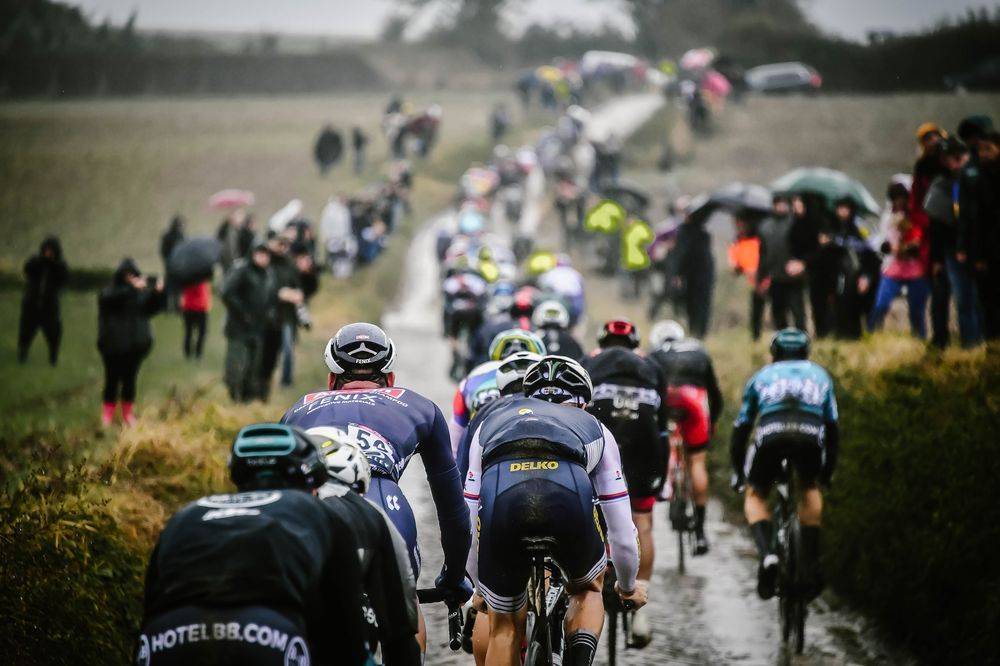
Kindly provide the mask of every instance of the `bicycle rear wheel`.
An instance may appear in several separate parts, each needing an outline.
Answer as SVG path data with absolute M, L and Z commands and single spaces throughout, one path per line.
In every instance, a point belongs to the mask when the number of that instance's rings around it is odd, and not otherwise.
M 549 630 L 549 622 L 547 614 L 545 592 L 545 574 L 543 561 L 538 561 L 535 565 L 536 569 L 533 576 L 532 585 L 531 602 L 536 610 L 534 621 L 530 637 L 527 643 L 527 648 L 524 662 L 525 666 L 552 666 L 552 645 Z
M 617 648 L 617 633 L 619 612 L 613 610 L 608 613 L 608 630 L 607 634 L 608 640 L 608 662 L 609 666 L 616 666 Z

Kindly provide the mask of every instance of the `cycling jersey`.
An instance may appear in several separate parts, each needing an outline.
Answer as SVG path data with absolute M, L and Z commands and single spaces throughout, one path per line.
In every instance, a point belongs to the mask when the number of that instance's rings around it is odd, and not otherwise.
M 566 303 L 570 316 L 570 325 L 574 327 L 585 310 L 585 295 L 584 280 L 581 274 L 575 269 L 569 266 L 557 266 L 542 274 L 535 280 L 539 289 L 555 294 Z
M 443 323 L 445 336 L 456 338 L 460 335 L 462 327 L 468 328 L 470 333 L 480 326 L 482 318 L 482 312 L 488 287 L 486 281 L 476 273 L 467 272 L 453 275 L 445 279 L 443 286 L 444 300 Z
M 651 353 L 648 357 L 660 367 L 668 388 L 690 386 L 705 389 L 708 398 L 709 418 L 714 423 L 722 413 L 723 399 L 710 357 L 702 345 L 695 339 L 685 339 L 667 344 Z
M 364 616 L 369 625 L 370 633 L 376 638 L 387 666 L 402 664 L 416 666 L 420 664 L 420 651 L 415 638 L 417 630 L 417 614 L 415 585 L 406 544 L 386 514 L 377 506 L 343 484 L 332 482 L 321 487 L 318 496 L 334 510 L 354 525 L 362 574 L 364 581 L 365 601 Z
M 226 641 L 254 644 L 255 654 L 262 643 L 279 655 L 302 654 L 304 640 L 315 662 L 363 663 L 367 654 L 362 616 L 362 583 L 355 523 L 304 491 L 294 490 L 269 490 L 203 497 L 183 508 L 168 521 L 151 555 L 146 577 L 143 628 L 149 645 L 143 644 L 152 663 L 161 663 L 157 655 L 163 649 L 177 650 L 182 643 L 189 646 L 162 663 L 178 663 L 182 657 L 194 655 L 187 663 L 217 663 L 208 658 Z M 263 653 L 247 657 L 247 663 L 269 663 Z M 187 628 L 187 637 L 181 636 L 179 627 Z M 218 627 L 224 627 L 224 639 L 219 633 Z
M 462 479 L 467 467 L 463 468 L 459 458 L 463 443 L 468 444 L 468 426 L 480 408 L 500 397 L 496 382 L 496 370 L 501 363 L 497 361 L 489 361 L 476 367 L 462 382 L 457 389 L 453 401 L 453 415 L 449 425 L 449 432 L 452 450 Z M 467 445 L 464 455 L 467 461 Z
M 460 583 L 469 542 L 470 525 L 461 500 L 461 482 L 451 450 L 447 423 L 439 408 L 428 399 L 409 389 L 392 387 L 372 389 L 325 391 L 305 395 L 286 412 L 280 422 L 306 429 L 319 426 L 330 426 L 344 429 L 357 438 L 371 465 L 373 478 L 380 478 L 379 487 L 386 491 L 369 495 L 379 502 L 407 542 L 415 564 L 415 578 L 419 571 L 415 519 L 397 483 L 413 455 L 420 454 L 438 516 L 442 545 L 450 583 Z
M 835 466 L 838 447 L 838 411 L 832 380 L 826 370 L 808 360 L 791 360 L 773 363 L 761 369 L 746 383 L 740 411 L 734 424 L 731 445 L 731 461 L 735 472 L 745 476 L 760 490 L 766 490 L 775 477 L 781 459 L 788 458 L 794 463 L 807 483 L 818 475 L 827 482 Z M 757 435 L 752 451 L 746 452 L 746 441 L 756 421 Z
M 584 410 L 525 397 L 499 400 L 491 406 L 472 437 L 464 492 L 471 517 L 479 519 L 484 541 L 471 551 L 467 567 L 492 609 L 506 613 L 523 604 L 523 593 L 528 574 L 523 552 L 514 554 L 522 536 L 555 536 L 563 552 L 553 555 L 566 568 L 569 579 L 581 585 L 594 579 L 604 568 L 604 549 L 595 546 L 596 514 L 585 510 L 597 500 L 601 505 L 607 525 L 611 556 L 623 589 L 633 590 L 638 567 L 636 534 L 627 500 L 628 495 L 615 436 Z
M 634 509 L 649 510 L 649 498 L 654 496 L 662 486 L 667 465 L 668 449 L 662 435 L 666 429 L 666 412 L 662 399 L 664 389 L 662 377 L 656 365 L 631 350 L 621 347 L 609 347 L 584 359 L 582 364 L 590 375 L 594 386 L 593 396 L 587 410 L 614 434 L 620 450 Z
M 537 331 L 545 344 L 547 353 L 565 356 L 579 361 L 584 358 L 585 353 L 582 347 L 569 331 L 551 327 L 547 327 Z

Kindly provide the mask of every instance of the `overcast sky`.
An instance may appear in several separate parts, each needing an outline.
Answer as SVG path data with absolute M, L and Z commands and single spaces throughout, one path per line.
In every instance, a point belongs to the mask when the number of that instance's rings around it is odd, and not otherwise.
M 218 30 L 283 32 L 371 37 L 377 34 L 385 19 L 398 5 L 394 0 L 69 0 L 82 7 L 94 19 L 99 21 L 109 17 L 116 23 L 123 21 L 134 10 L 138 10 L 138 26 L 145 29 Z M 823 29 L 861 40 L 869 29 L 893 28 L 897 30 L 913 30 L 931 25 L 945 15 L 961 13 L 968 7 L 1000 7 L 1000 0 L 802 0 L 806 11 Z M 622 26 L 628 23 L 616 0 L 522 0 L 515 15 L 508 18 L 513 27 L 522 28 L 532 22 L 568 21 L 584 26 L 592 26 L 607 22 Z M 434 13 L 431 9 L 423 19 L 423 23 L 434 22 Z

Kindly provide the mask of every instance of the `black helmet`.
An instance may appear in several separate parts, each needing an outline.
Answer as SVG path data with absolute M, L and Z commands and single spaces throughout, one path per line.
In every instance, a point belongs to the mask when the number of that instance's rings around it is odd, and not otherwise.
M 774 334 L 770 346 L 770 351 L 774 361 L 789 360 L 803 360 L 808 358 L 810 351 L 810 337 L 805 331 L 795 328 L 785 328 Z
M 392 341 L 383 329 L 373 324 L 361 322 L 343 326 L 328 343 L 325 352 L 326 364 L 332 373 L 339 375 L 361 375 L 386 374 L 391 373 L 395 358 L 395 349 Z
M 635 325 L 630 321 L 623 319 L 614 319 L 606 322 L 598 336 L 598 345 L 602 348 L 618 342 L 631 349 L 637 348 L 640 343 L 640 335 Z
M 316 489 L 326 482 L 328 475 L 322 456 L 315 442 L 300 429 L 286 425 L 266 423 L 246 426 L 240 430 L 233 443 L 229 460 L 230 477 L 240 491 L 268 489 L 296 488 L 306 490 Z
M 593 389 L 591 378 L 585 369 L 576 361 L 568 357 L 556 355 L 547 355 L 527 369 L 523 381 L 523 391 L 526 396 L 538 398 L 552 402 L 564 402 L 569 398 L 576 398 L 584 404 L 591 400 Z

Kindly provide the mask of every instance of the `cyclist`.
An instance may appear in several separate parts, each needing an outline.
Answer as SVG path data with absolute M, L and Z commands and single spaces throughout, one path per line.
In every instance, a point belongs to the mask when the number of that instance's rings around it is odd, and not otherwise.
M 489 346 L 499 333 L 515 328 L 531 332 L 532 328 L 531 316 L 539 300 L 539 291 L 533 287 L 527 286 L 519 289 L 514 293 L 512 302 L 506 315 L 497 317 L 485 323 L 477 330 L 470 343 L 470 362 L 473 367 L 489 360 Z
M 354 525 L 358 543 L 366 602 L 363 615 L 369 623 L 370 646 L 379 645 L 385 666 L 403 665 L 416 666 L 421 665 L 421 651 L 417 641 L 418 619 L 415 587 L 405 543 L 387 516 L 373 503 L 362 499 L 371 483 L 370 465 L 358 441 L 343 430 L 327 427 L 315 427 L 306 432 L 320 448 L 329 479 L 318 491 L 318 496 Z
M 707 451 L 714 428 L 723 408 L 723 399 L 710 357 L 702 345 L 694 338 L 686 338 L 683 327 L 675 321 L 668 320 L 653 326 L 650 337 L 650 359 L 661 368 L 667 387 L 667 409 L 676 415 L 678 428 L 685 446 L 695 508 L 695 556 L 707 554 L 710 546 L 704 530 L 705 512 L 708 496 L 708 475 L 706 465 Z
M 316 443 L 300 430 L 275 423 L 243 427 L 233 442 L 229 464 L 230 475 L 239 492 L 207 496 L 185 506 L 167 522 L 151 555 L 146 575 L 143 620 L 136 663 L 186 666 L 199 663 L 269 665 L 296 663 L 369 663 L 362 617 L 362 580 L 354 523 L 314 496 L 328 475 Z
M 748 381 L 744 390 L 741 408 L 732 432 L 731 457 L 734 472 L 733 485 L 737 489 L 746 481 L 744 510 L 760 556 L 758 575 L 758 595 L 766 600 L 774 596 L 779 560 L 772 547 L 773 528 L 767 498 L 770 489 L 780 472 L 782 460 L 787 460 L 795 467 L 802 490 L 798 510 L 807 582 L 806 594 L 818 595 L 822 588 L 819 558 L 822 497 L 817 481 L 828 486 L 837 460 L 839 435 L 837 406 L 832 379 L 825 369 L 809 360 L 810 340 L 806 332 L 793 328 L 787 328 L 775 333 L 770 346 L 773 362 L 760 370 Z M 756 432 L 753 444 L 747 449 L 747 441 L 756 421 Z
M 496 381 L 497 377 L 496 373 L 501 361 L 518 352 L 529 352 L 539 355 L 546 354 L 546 347 L 539 337 L 532 333 L 518 329 L 512 329 L 499 333 L 490 344 L 490 360 L 476 367 L 460 384 L 456 391 L 453 401 L 453 415 L 449 427 L 453 455 L 459 464 L 459 471 L 464 476 L 465 469 L 461 465 L 462 457 L 467 461 L 468 427 L 471 420 L 480 408 L 499 397 L 500 393 Z M 465 442 L 464 452 L 460 445 Z
M 443 329 L 452 351 L 453 360 L 449 375 L 458 380 L 466 371 L 468 345 L 474 333 L 482 324 L 488 289 L 488 283 L 479 272 L 474 269 L 468 257 L 464 255 L 455 259 L 450 263 L 442 287 L 444 308 L 443 313 Z
M 327 391 L 306 394 L 285 413 L 281 422 L 306 428 L 330 426 L 345 430 L 360 442 L 372 468 L 372 484 L 366 496 L 387 514 L 406 542 L 415 581 L 419 578 L 420 560 L 415 519 L 411 507 L 398 483 L 412 455 L 420 454 L 437 511 L 445 564 L 435 584 L 447 591 L 451 603 L 464 602 L 472 593 L 465 581 L 464 564 L 470 541 L 470 525 L 461 500 L 461 483 L 451 450 L 446 419 L 435 404 L 412 390 L 395 386 L 395 376 L 392 371 L 396 352 L 392 341 L 382 329 L 370 323 L 352 323 L 341 328 L 326 346 L 325 359 L 330 372 Z
M 543 535 L 555 539 L 553 558 L 565 572 L 572 598 L 566 620 L 567 639 L 562 662 L 570 666 L 592 664 L 604 618 L 602 587 L 607 558 L 594 499 L 601 503 L 607 525 L 611 557 L 618 575 L 618 596 L 641 607 L 646 601 L 645 584 L 636 580 L 639 561 L 635 530 L 626 500 L 628 496 L 615 437 L 583 408 L 593 395 L 590 378 L 578 362 L 562 356 L 545 356 L 528 369 L 522 381 L 524 395 L 488 411 L 472 438 L 465 493 L 471 517 L 478 520 L 478 547 L 471 550 L 467 566 L 490 610 L 490 636 L 487 657 L 488 664 L 518 664 L 524 631 L 528 560 L 520 538 Z
M 579 361 L 584 357 L 584 352 L 581 346 L 569 331 L 570 321 L 569 311 L 563 303 L 558 300 L 552 299 L 540 303 L 534 310 L 532 317 L 532 323 L 545 343 L 549 353 L 566 356 Z
M 535 281 L 539 289 L 556 294 L 567 303 L 570 316 L 570 326 L 576 326 L 585 311 L 585 295 L 584 280 L 581 274 L 570 265 L 569 258 L 565 255 L 558 255 L 556 266 L 538 276 Z
M 625 320 L 612 320 L 605 323 L 598 338 L 599 349 L 596 353 L 584 359 L 582 365 L 589 373 L 594 386 L 594 393 L 587 410 L 612 432 L 618 444 L 629 492 L 633 520 L 638 530 L 640 557 L 639 579 L 648 583 L 653 573 L 654 549 L 652 512 L 656 497 L 664 482 L 668 458 L 668 447 L 663 437 L 667 424 L 667 413 L 662 397 L 666 388 L 657 365 L 636 353 L 641 337 L 634 324 Z M 632 628 L 635 647 L 644 647 L 652 638 L 652 629 L 644 613 L 639 611 L 634 614 Z

